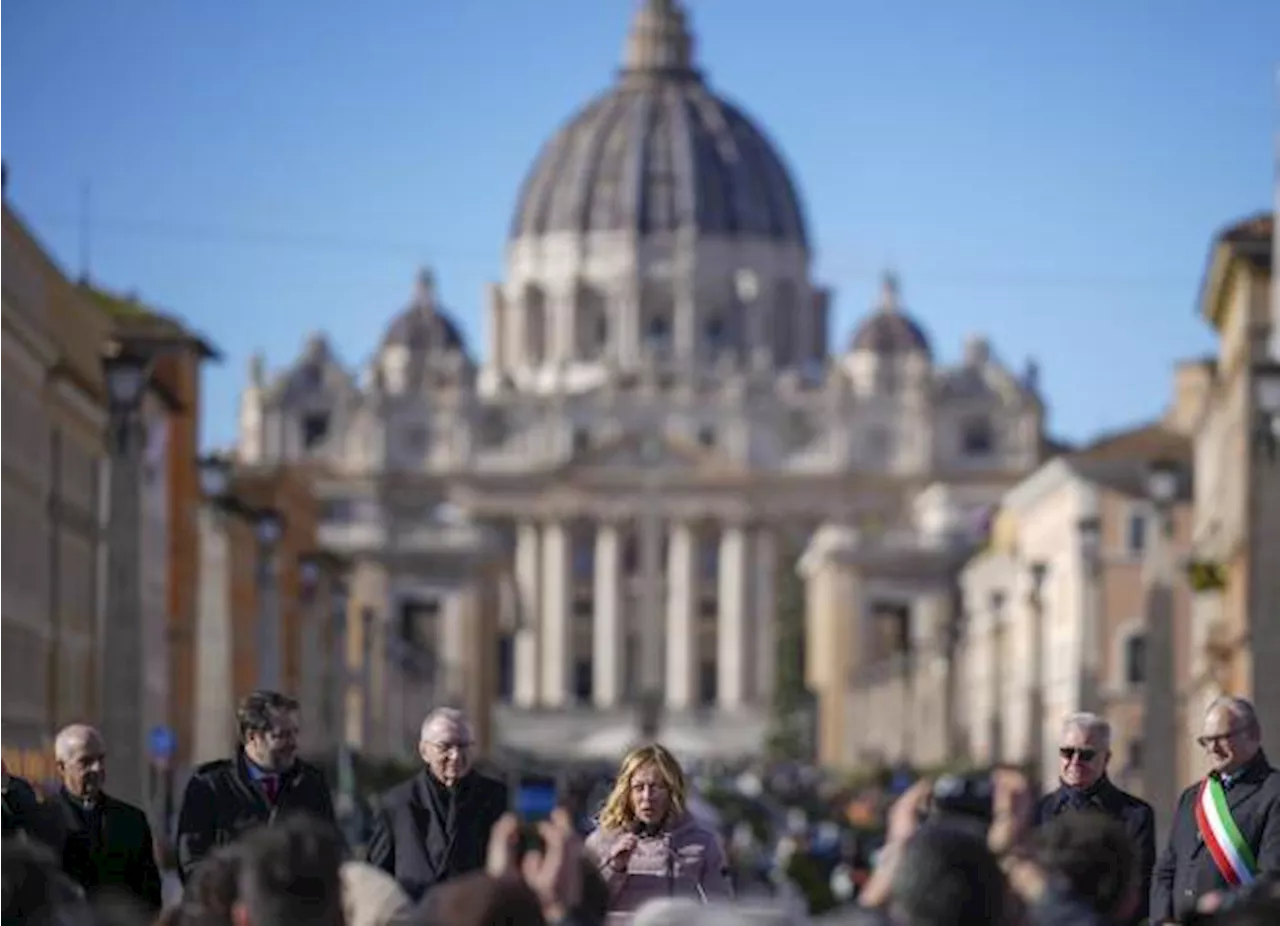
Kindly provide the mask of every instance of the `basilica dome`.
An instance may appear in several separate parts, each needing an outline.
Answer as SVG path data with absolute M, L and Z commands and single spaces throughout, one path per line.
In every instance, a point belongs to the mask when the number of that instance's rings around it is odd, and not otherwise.
M 763 240 L 807 248 L 807 233 L 801 201 L 782 158 L 767 136 L 739 108 L 712 92 L 693 63 L 693 41 L 679 0 L 643 0 L 629 36 L 623 69 L 613 87 L 589 103 L 565 124 L 542 149 L 522 186 L 510 231 L 511 239 L 534 238 L 553 234 L 630 233 L 641 237 L 679 232 L 711 237 Z

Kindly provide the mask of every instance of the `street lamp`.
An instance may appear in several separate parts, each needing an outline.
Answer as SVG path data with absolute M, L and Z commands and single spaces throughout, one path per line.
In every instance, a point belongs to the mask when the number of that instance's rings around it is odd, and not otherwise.
M 1003 761 L 1003 692 L 1001 683 L 1005 630 L 1004 610 L 1006 599 L 1005 591 L 993 588 L 989 594 L 988 606 L 991 624 L 988 665 L 991 706 L 989 718 L 989 756 L 993 765 Z
M 1158 529 L 1154 531 L 1144 549 L 1144 630 L 1142 690 L 1143 707 L 1141 725 L 1144 758 L 1142 764 L 1144 795 L 1156 806 L 1172 806 L 1177 796 L 1178 725 L 1175 701 L 1168 693 L 1177 689 L 1174 652 L 1174 572 L 1172 542 L 1174 527 L 1173 509 L 1181 494 L 1183 482 L 1181 465 L 1175 461 L 1159 460 L 1149 463 L 1146 480 L 1146 491 L 1158 521 Z
M 257 624 L 258 648 L 258 688 L 277 691 L 280 687 L 281 657 L 281 645 L 280 606 L 276 573 L 277 548 L 283 533 L 283 517 L 272 508 L 262 508 L 255 512 L 255 533 L 257 541 L 257 588 L 259 607 L 259 619 Z
M 1033 772 L 1039 784 L 1043 778 L 1045 766 L 1044 745 L 1045 710 L 1044 705 L 1044 616 L 1043 587 L 1048 571 L 1048 564 L 1040 559 L 1029 563 L 1028 573 L 1030 584 L 1028 599 L 1030 610 L 1032 638 L 1029 725 L 1029 744 Z
M 1100 560 L 1101 522 L 1097 516 L 1084 516 L 1077 521 L 1077 528 L 1082 555 L 1087 568 L 1091 572 L 1096 571 Z
M 1172 533 L 1173 526 L 1171 510 L 1179 494 L 1181 483 L 1181 467 L 1176 461 L 1158 460 L 1149 465 L 1146 478 L 1147 493 L 1156 510 L 1161 531 L 1167 536 Z
M 201 458 L 198 462 L 200 482 L 202 493 L 206 498 L 217 501 L 225 499 L 230 495 L 231 477 L 231 461 L 225 455 L 211 454 Z
M 303 599 L 309 603 L 313 601 L 320 583 L 321 567 L 315 556 L 307 555 L 301 558 L 299 564 L 299 576 L 302 595 Z
M 1263 451 L 1271 462 L 1276 462 L 1280 455 L 1280 360 L 1275 359 L 1255 365 L 1253 372 L 1254 393 L 1253 397 L 1257 420 L 1255 439 L 1256 446 Z
M 1100 629 L 1102 622 L 1102 522 L 1098 515 L 1084 515 L 1077 520 L 1077 529 L 1081 558 L 1084 564 L 1083 577 L 1081 635 L 1082 639 L 1081 654 L 1077 680 L 1079 702 L 1083 710 L 1095 711 L 1099 704 Z
M 145 649 L 141 578 L 141 543 L 142 515 L 140 470 L 145 441 L 141 411 L 152 368 L 152 357 L 113 340 L 102 359 L 109 414 L 109 520 L 107 526 L 108 587 L 100 673 L 103 735 L 113 753 L 114 795 L 141 806 L 147 803 L 146 784 L 149 778 L 144 740 L 144 700 L 142 675 L 137 668 L 145 662 Z

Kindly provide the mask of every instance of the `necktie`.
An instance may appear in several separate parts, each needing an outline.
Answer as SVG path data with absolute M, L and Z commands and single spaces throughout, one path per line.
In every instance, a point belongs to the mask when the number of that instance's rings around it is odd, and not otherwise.
M 263 778 L 262 783 L 268 801 L 273 807 L 276 803 L 279 791 L 279 776 L 271 775 Z

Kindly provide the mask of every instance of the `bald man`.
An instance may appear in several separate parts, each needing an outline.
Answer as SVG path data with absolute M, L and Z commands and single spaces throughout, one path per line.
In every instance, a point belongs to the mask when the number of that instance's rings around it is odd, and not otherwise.
M 502 782 L 478 773 L 472 765 L 474 738 L 466 717 L 456 709 L 441 708 L 428 715 L 421 728 L 419 752 L 425 767 L 418 775 L 387 792 L 381 799 L 367 851 L 369 862 L 393 876 L 413 901 L 420 901 L 429 889 L 454 877 L 484 867 L 492 825 L 507 811 L 508 789 Z
M 143 810 L 106 794 L 106 746 L 99 732 L 89 725 L 73 724 L 59 732 L 55 741 L 55 760 L 62 787 L 53 803 L 65 834 L 62 857 L 64 872 L 82 886 L 89 895 L 114 893 L 128 896 L 148 912 L 158 912 L 161 906 L 161 880 L 154 856 L 152 835 L 146 815 Z

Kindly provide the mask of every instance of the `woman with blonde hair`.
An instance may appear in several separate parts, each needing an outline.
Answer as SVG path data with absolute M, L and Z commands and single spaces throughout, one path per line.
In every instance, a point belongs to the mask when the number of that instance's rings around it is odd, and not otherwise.
M 653 898 L 686 898 L 701 902 L 729 898 L 732 893 L 724 851 L 716 833 L 693 818 L 687 811 L 687 784 L 682 768 L 670 751 L 657 743 L 632 750 L 623 760 L 615 784 L 598 817 L 597 827 L 586 840 L 586 851 L 610 889 L 610 913 L 631 913 Z

